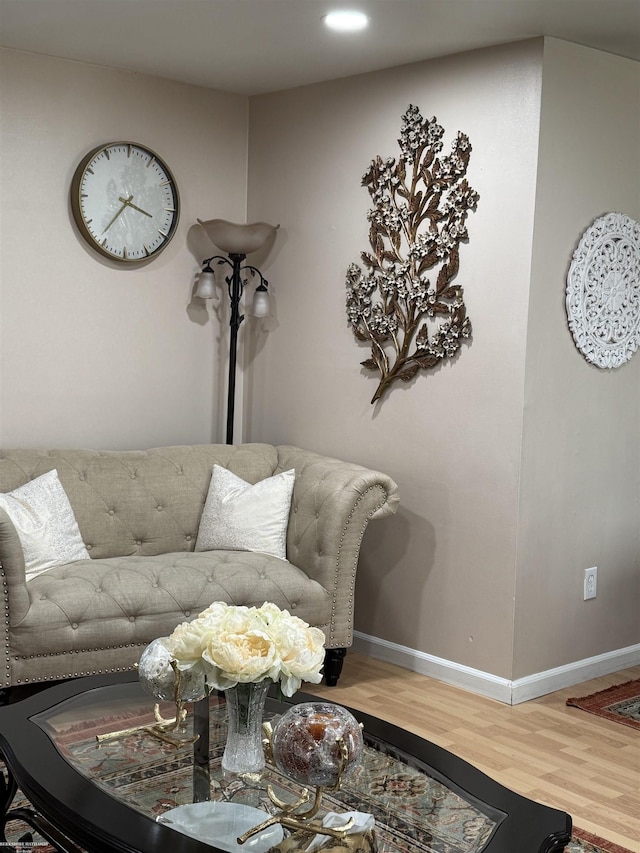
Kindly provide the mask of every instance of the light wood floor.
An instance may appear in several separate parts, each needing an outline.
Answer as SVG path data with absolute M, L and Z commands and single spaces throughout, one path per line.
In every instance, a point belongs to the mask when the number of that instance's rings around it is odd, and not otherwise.
M 396 666 L 378 661 L 349 651 L 338 686 L 333 688 L 314 685 L 309 691 L 338 703 L 359 709 L 412 731 L 458 755 L 506 786 L 530 798 L 570 813 L 575 826 L 640 853 L 640 732 L 628 726 L 611 722 L 565 704 L 567 697 L 587 695 L 610 686 L 640 677 L 640 666 L 620 671 L 513 707 L 445 684 Z

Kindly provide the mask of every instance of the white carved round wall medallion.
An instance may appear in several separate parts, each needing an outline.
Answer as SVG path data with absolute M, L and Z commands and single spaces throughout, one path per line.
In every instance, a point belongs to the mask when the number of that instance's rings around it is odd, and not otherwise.
M 617 213 L 609 213 L 597 219 L 584 231 L 573 257 L 568 274 L 566 292 L 566 307 L 570 329 L 576 345 L 587 361 L 601 368 L 617 368 L 631 358 L 640 344 L 640 225 L 628 216 Z

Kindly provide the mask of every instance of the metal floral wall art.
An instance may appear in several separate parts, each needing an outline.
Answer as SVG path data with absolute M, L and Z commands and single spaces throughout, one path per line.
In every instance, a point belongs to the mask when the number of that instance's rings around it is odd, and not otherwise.
M 479 196 L 469 185 L 465 177 L 471 153 L 470 139 L 459 131 L 448 155 L 440 156 L 444 131 L 434 118 L 424 119 L 416 106 L 410 105 L 402 118 L 399 159 L 376 157 L 362 179 L 374 204 L 368 215 L 371 252 L 361 252 L 362 265 L 350 264 L 346 276 L 348 321 L 357 340 L 371 344 L 371 357 L 361 363 L 366 369 L 379 374 L 379 384 L 371 402 L 375 403 L 395 380 L 410 381 L 421 370 L 427 370 L 454 356 L 471 333 L 461 286 L 453 283 L 459 268 L 459 244 L 468 240 L 466 224 L 468 212 L 476 208 Z

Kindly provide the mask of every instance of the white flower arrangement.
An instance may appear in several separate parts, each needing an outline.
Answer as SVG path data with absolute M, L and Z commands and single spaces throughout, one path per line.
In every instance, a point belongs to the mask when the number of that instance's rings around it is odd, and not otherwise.
M 170 636 L 161 640 L 181 671 L 194 675 L 202 673 L 209 688 L 226 690 L 238 684 L 268 680 L 279 682 L 283 693 L 291 697 L 299 688 L 302 682 L 319 683 L 322 678 L 321 670 L 324 660 L 324 635 L 322 631 L 270 603 L 265 603 L 260 608 L 228 605 L 222 602 L 214 602 L 194 620 L 179 624 Z

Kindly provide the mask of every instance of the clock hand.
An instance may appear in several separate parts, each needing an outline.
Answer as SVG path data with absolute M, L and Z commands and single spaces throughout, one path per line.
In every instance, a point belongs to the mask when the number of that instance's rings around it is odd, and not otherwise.
M 132 196 L 130 196 L 129 199 L 125 199 L 119 196 L 119 201 L 124 202 L 126 206 L 128 206 L 145 215 L 151 218 L 154 216 L 136 205 L 131 203 Z
M 122 213 L 128 205 L 130 200 L 134 196 L 130 196 L 129 200 L 122 199 L 120 196 L 119 201 L 124 202 L 122 206 L 113 217 L 104 229 L 103 233 L 105 233 L 113 224 L 116 220 Z

